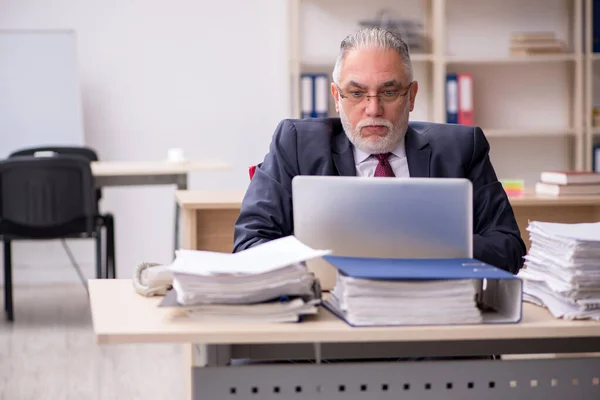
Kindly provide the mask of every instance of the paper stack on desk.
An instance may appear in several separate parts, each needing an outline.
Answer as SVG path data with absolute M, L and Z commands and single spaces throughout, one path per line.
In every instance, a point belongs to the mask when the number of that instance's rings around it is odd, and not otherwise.
M 165 298 L 160 306 L 176 306 L 189 317 L 214 320 L 257 321 L 272 321 L 276 322 L 297 321 L 300 315 L 317 313 L 317 306 L 321 301 L 321 290 L 318 279 L 307 268 L 302 262 L 317 257 L 329 254 L 328 250 L 314 250 L 302 243 L 292 235 L 256 246 L 244 251 L 232 254 L 203 251 L 185 250 L 177 251 L 175 260 L 169 269 L 173 272 L 173 289 Z
M 522 282 L 514 275 L 477 260 L 468 258 L 430 259 L 395 259 L 325 256 L 324 259 L 338 269 L 338 278 L 331 297 L 324 302 L 325 306 L 352 326 L 423 325 L 498 323 L 517 323 L 521 317 Z
M 545 307 L 556 317 L 570 320 L 577 319 L 589 319 L 600 320 L 600 223 L 565 224 L 541 222 L 530 222 L 528 229 L 532 246 L 525 258 L 525 266 L 518 274 L 524 281 L 524 300 Z
M 475 300 L 477 291 L 474 282 L 470 280 L 438 280 L 416 281 L 384 281 L 357 279 L 339 274 L 337 282 L 327 303 L 335 312 L 342 315 L 351 325 L 362 326 L 387 325 L 444 324 L 467 323 L 481 323 L 482 317 Z

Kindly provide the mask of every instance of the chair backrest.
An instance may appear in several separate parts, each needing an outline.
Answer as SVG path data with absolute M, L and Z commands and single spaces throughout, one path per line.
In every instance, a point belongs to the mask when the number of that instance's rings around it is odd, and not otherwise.
M 32 147 L 19 150 L 14 152 L 9 155 L 9 157 L 24 156 L 32 156 L 40 152 L 52 152 L 58 155 L 67 155 L 82 156 L 90 162 L 94 161 L 98 161 L 98 157 L 96 152 L 92 149 L 87 147 L 72 147 L 50 146 L 43 146 L 39 147 Z
M 98 161 L 99 159 L 97 153 L 91 148 L 83 146 L 79 147 L 59 146 L 40 146 L 34 147 L 25 148 L 12 152 L 8 158 L 26 156 L 34 156 L 38 153 L 49 153 L 55 155 L 64 155 L 79 156 L 84 158 L 90 162 Z M 96 190 L 96 201 L 99 201 L 102 197 L 102 190 L 98 188 Z
M 252 180 L 255 173 L 257 169 L 261 167 L 262 166 L 262 162 L 255 165 L 250 166 L 248 170 L 249 174 L 249 176 L 250 180 Z
M 0 222 L 4 225 L 9 224 L 19 230 L 53 228 L 61 226 L 82 218 L 86 218 L 86 232 L 93 233 L 93 224 L 96 212 L 96 202 L 94 198 L 94 183 L 89 162 L 81 157 L 74 156 L 39 157 L 27 156 L 20 156 L 0 161 Z

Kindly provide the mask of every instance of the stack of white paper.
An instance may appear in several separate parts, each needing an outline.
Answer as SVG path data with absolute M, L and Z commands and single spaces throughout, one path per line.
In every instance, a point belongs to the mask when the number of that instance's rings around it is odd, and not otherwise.
M 541 222 L 530 222 L 527 229 L 530 235 L 531 247 L 525 258 L 525 267 L 517 274 L 524 280 L 524 300 L 546 307 L 556 318 L 573 319 L 589 319 L 600 320 L 600 223 L 565 224 Z
M 314 250 L 302 243 L 292 236 L 287 236 L 234 254 L 203 251 L 177 250 L 174 263 L 169 267 L 173 274 L 173 287 L 176 297 L 175 304 L 190 317 L 206 319 L 233 319 L 237 321 L 253 320 L 270 321 L 291 321 L 298 320 L 299 315 L 316 313 L 321 299 L 321 289 L 317 278 L 301 262 L 328 254 L 330 251 Z
M 317 307 L 320 303 L 320 298 L 315 297 L 310 299 L 298 298 L 291 298 L 286 301 L 274 301 L 249 305 L 221 305 L 217 304 L 192 306 L 188 307 L 180 307 L 178 317 L 203 321 L 218 322 L 297 322 L 301 316 L 308 315 L 312 315 L 317 313 Z
M 443 280 L 374 280 L 353 278 L 340 274 L 327 305 L 332 308 L 352 325 L 360 326 L 379 325 L 417 325 L 440 324 L 461 324 L 480 323 L 482 319 L 481 311 L 478 309 L 476 300 L 477 294 L 476 281 L 469 279 Z

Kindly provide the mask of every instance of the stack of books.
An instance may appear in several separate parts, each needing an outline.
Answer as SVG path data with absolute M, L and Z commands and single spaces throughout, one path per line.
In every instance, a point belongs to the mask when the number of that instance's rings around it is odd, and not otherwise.
M 234 254 L 188 250 L 178 250 L 174 261 L 169 268 L 173 275 L 173 289 L 167 294 L 159 306 L 166 307 L 177 307 L 178 316 L 203 320 L 245 322 L 249 321 L 272 322 L 297 322 L 305 315 L 315 314 L 321 301 L 321 288 L 318 280 L 313 273 L 309 271 L 303 262 L 329 253 L 329 251 L 319 251 L 311 249 L 292 236 L 288 236 Z
M 557 54 L 565 52 L 566 46 L 565 42 L 556 38 L 554 32 L 532 32 L 528 33 L 515 33 L 511 35 L 510 49 L 511 55 L 520 56 L 525 56 L 545 54 Z
M 547 308 L 556 318 L 571 319 L 587 319 L 600 320 L 600 223 L 563 224 L 531 221 L 527 229 L 531 240 L 531 247 L 525 258 L 525 266 L 517 275 L 524 281 L 523 300 Z
M 541 173 L 540 180 L 536 183 L 535 190 L 538 194 L 557 196 L 566 195 L 595 195 L 600 194 L 600 173 L 589 171 L 546 171 Z
M 330 296 L 324 300 L 324 306 L 352 326 L 433 325 L 464 324 L 477 324 L 489 322 L 516 322 L 520 319 L 521 297 L 522 289 L 520 280 L 514 275 L 474 259 L 395 259 L 325 256 L 324 259 L 338 269 L 338 278 Z

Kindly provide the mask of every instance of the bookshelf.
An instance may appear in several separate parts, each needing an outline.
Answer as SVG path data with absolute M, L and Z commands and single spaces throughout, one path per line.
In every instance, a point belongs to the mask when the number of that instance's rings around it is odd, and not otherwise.
M 600 105 L 600 99 L 594 95 L 600 88 L 597 75 L 600 71 L 597 66 L 600 61 L 600 54 L 593 52 L 593 4 L 599 2 L 591 0 L 584 0 L 584 38 L 583 43 L 585 63 L 584 71 L 585 73 L 585 96 L 583 116 L 584 114 L 585 146 L 590 156 L 586 161 L 586 168 L 590 170 L 594 168 L 592 158 L 594 143 L 598 144 L 597 136 L 600 136 L 600 126 L 594 126 L 593 121 L 593 108 Z
M 500 179 L 523 179 L 527 187 L 533 187 L 541 171 L 551 169 L 592 169 L 593 140 L 600 144 L 600 127 L 592 126 L 592 107 L 600 104 L 600 97 L 594 100 L 593 91 L 594 72 L 600 73 L 600 55 L 591 52 L 591 9 L 593 0 L 517 0 L 378 0 L 367 2 L 359 0 L 289 0 L 290 22 L 290 61 L 293 116 L 300 117 L 300 74 L 306 72 L 326 72 L 330 78 L 340 42 L 346 35 L 358 29 L 360 20 L 375 19 L 377 10 L 387 9 L 393 17 L 422 21 L 427 44 L 423 53 L 411 53 L 415 78 L 419 83 L 416 106 L 409 119 L 446 123 L 445 87 L 447 74 L 453 72 L 467 72 L 473 75 L 473 88 L 475 124 L 483 129 L 491 145 L 490 156 Z M 510 54 L 510 38 L 512 33 L 550 31 L 567 44 L 564 53 L 523 56 L 515 56 Z M 330 98 L 329 115 L 336 116 L 333 99 Z M 600 87 L 600 74 L 594 78 Z

